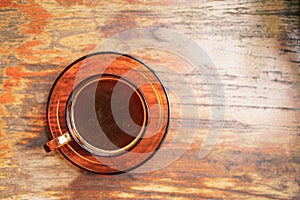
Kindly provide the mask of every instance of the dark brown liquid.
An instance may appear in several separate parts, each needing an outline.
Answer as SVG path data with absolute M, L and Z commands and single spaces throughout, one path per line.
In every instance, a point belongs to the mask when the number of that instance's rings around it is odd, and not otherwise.
M 119 149 L 127 146 L 134 141 L 137 136 L 141 134 L 142 130 L 145 126 L 146 120 L 146 106 L 143 98 L 139 90 L 138 90 L 127 81 L 113 75 L 101 75 L 103 77 L 90 80 L 85 83 L 75 91 L 77 94 L 72 104 L 74 126 L 80 136 L 87 142 L 97 148 L 110 151 Z

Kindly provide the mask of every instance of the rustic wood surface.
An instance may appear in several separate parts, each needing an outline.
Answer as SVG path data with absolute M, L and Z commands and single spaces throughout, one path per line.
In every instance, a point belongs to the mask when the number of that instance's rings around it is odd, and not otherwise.
M 207 1 L 146 1 L 130 0 L 126 1 L 66 0 L 0 0 L 0 60 L 1 64 L 0 123 L 0 197 L 6 199 L 203 199 L 300 199 L 300 144 L 299 140 L 300 124 L 300 50 L 299 1 L 276 0 L 272 1 L 244 0 L 222 1 L 217 0 Z M 207 52 L 219 71 L 225 88 L 226 106 L 226 118 L 222 134 L 217 144 L 207 157 L 203 159 L 198 158 L 199 149 L 209 125 L 209 114 L 201 122 L 202 128 L 195 140 L 182 157 L 167 167 L 153 172 L 137 174 L 127 173 L 116 175 L 99 175 L 84 171 L 72 165 L 57 152 L 46 154 L 41 147 L 48 139 L 48 132 L 45 119 L 47 97 L 52 84 L 61 71 L 70 63 L 80 57 L 91 52 L 95 46 L 107 38 L 126 29 L 151 26 L 167 27 L 182 33 L 196 41 Z M 199 106 L 209 111 L 215 105 L 202 102 L 199 96 Z

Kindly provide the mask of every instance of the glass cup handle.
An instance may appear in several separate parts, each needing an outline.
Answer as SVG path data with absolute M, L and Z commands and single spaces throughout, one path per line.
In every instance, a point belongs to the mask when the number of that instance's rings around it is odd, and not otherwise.
M 46 152 L 50 152 L 68 143 L 72 140 L 68 132 L 64 133 L 64 134 L 57 137 L 48 142 L 44 145 L 44 148 Z

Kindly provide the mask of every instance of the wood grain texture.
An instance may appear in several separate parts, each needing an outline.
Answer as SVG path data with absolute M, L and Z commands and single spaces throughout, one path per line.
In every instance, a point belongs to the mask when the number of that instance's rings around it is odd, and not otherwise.
M 0 197 L 6 199 L 206 199 L 300 199 L 300 144 L 299 140 L 300 126 L 300 50 L 299 1 L 276 0 L 270 1 L 246 0 L 220 1 L 148 1 L 130 0 L 126 1 L 64 0 L 51 1 L 47 0 L 1 0 L 0 7 L 1 78 L 0 111 Z M 46 110 L 47 97 L 52 84 L 61 71 L 74 60 L 89 53 L 106 38 L 127 29 L 152 26 L 168 27 L 186 35 L 194 40 L 206 51 L 218 69 L 224 85 L 226 100 L 226 118 L 222 134 L 216 146 L 206 158 L 198 159 L 198 153 L 210 123 L 210 109 L 219 106 L 212 104 L 200 88 L 196 92 L 198 105 L 203 112 L 197 137 L 182 157 L 168 167 L 149 173 L 136 174 L 128 173 L 110 176 L 98 175 L 83 171 L 73 166 L 57 152 L 46 154 L 41 147 L 47 141 Z M 197 85 L 197 78 L 193 78 L 192 85 Z

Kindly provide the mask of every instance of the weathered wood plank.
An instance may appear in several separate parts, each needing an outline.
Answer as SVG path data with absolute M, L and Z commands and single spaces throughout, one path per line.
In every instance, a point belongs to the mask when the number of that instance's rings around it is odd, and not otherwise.
M 300 199 L 299 186 L 300 178 L 300 144 L 299 140 L 300 124 L 300 75 L 299 2 L 280 0 L 273 1 L 239 0 L 229 1 L 134 1 L 99 1 L 89 0 L 69 1 L 31 0 L 25 1 L 3 0 L 0 4 L 0 52 L 1 72 L 0 85 L 0 194 L 0 198 L 39 199 L 102 199 L 199 199 L 203 198 L 222 199 Z M 167 167 L 151 173 L 137 174 L 130 173 L 110 176 L 98 175 L 83 171 L 75 167 L 57 153 L 45 154 L 41 147 L 48 139 L 45 116 L 47 96 L 53 82 L 62 70 L 73 61 L 82 56 L 91 52 L 96 46 L 107 38 L 126 29 L 152 26 L 168 27 L 186 35 L 196 41 L 208 54 L 218 69 L 224 85 L 226 100 L 226 118 L 221 137 L 211 153 L 204 159 L 198 159 L 199 150 L 209 127 L 212 108 L 219 106 L 212 104 L 207 86 L 196 76 L 187 77 L 194 89 L 198 104 L 188 107 L 199 106 L 201 113 L 200 129 L 195 140 L 182 157 Z M 132 52 L 145 61 L 154 51 L 138 51 Z M 176 129 L 178 122 L 174 121 L 172 128 Z M 173 84 L 181 84 L 177 79 Z

